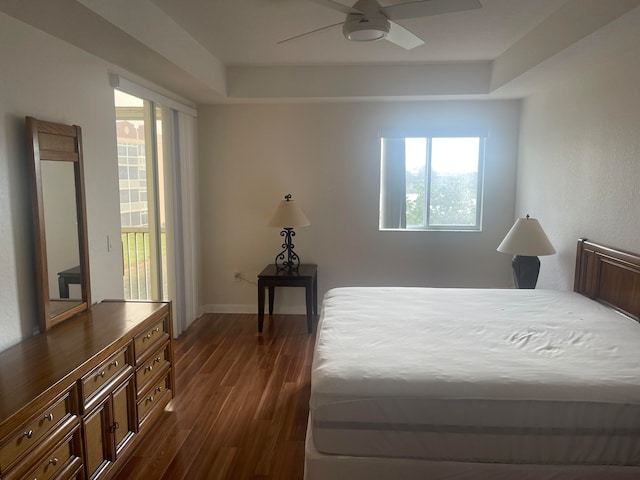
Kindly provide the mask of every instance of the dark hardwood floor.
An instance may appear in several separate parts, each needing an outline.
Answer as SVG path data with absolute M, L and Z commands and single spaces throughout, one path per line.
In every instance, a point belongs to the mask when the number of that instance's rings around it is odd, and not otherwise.
M 310 372 L 315 334 L 307 334 L 305 315 L 276 315 L 266 318 L 263 335 L 257 335 L 257 315 L 205 314 L 193 323 L 175 343 L 176 395 L 158 423 L 143 441 L 117 476 L 116 480 L 153 479 L 177 480 L 181 479 L 286 480 L 301 480 L 303 476 L 304 445 L 310 389 Z

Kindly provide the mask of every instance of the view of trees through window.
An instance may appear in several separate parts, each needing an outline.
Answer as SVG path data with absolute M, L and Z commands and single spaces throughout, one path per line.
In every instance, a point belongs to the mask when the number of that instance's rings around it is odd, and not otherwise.
M 447 227 L 468 228 L 479 227 L 479 213 L 481 194 L 479 179 L 481 163 L 481 139 L 477 137 L 425 138 L 405 138 L 406 200 L 406 229 L 413 229 Z

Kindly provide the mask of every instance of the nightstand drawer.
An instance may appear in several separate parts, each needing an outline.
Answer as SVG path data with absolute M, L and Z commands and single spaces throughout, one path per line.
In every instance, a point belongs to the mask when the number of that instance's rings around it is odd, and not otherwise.
M 72 416 L 70 397 L 70 392 L 67 392 L 63 397 L 46 409 L 35 419 L 25 425 L 21 432 L 16 435 L 0 449 L 0 464 L 3 472 L 23 454 L 33 447 L 36 446 L 43 437 L 51 432 L 66 419 Z
M 160 374 L 168 369 L 170 365 L 169 343 L 166 343 L 163 347 L 155 352 L 136 372 L 136 377 L 137 389 L 139 393 L 145 390 L 149 383 Z
M 104 363 L 82 378 L 82 399 L 85 406 L 88 399 L 102 387 L 115 377 L 126 370 L 132 368 L 127 361 L 127 350 L 125 349 L 111 357 Z
M 168 327 L 166 323 L 169 317 L 165 317 L 158 321 L 142 333 L 135 337 L 134 342 L 136 364 L 140 361 L 143 353 L 153 346 L 158 344 L 161 340 L 165 340 L 169 338 L 168 331 Z

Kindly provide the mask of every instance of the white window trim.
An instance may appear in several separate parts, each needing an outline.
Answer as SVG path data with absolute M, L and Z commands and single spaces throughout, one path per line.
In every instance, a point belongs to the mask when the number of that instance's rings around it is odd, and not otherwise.
M 427 225 L 414 227 L 382 227 L 382 191 L 383 187 L 382 180 L 383 171 L 381 158 L 380 171 L 380 194 L 379 231 L 410 232 L 462 232 L 471 233 L 482 232 L 484 203 L 484 178 L 486 145 L 489 135 L 488 130 L 483 128 L 467 128 L 460 129 L 449 128 L 431 129 L 388 129 L 379 131 L 379 145 L 383 139 L 431 138 L 459 138 L 476 137 L 480 139 L 478 169 L 477 197 L 478 203 L 476 214 L 476 224 L 467 226 L 461 225 L 439 225 L 429 226 L 427 210 Z M 425 209 L 429 207 L 428 196 L 427 193 Z M 428 176 L 427 183 L 430 174 L 426 172 Z
M 197 110 L 192 107 L 168 97 L 148 88 L 135 83 L 117 74 L 111 73 L 109 76 L 111 86 L 118 89 L 135 96 L 172 109 L 186 114 L 196 118 L 197 116 Z

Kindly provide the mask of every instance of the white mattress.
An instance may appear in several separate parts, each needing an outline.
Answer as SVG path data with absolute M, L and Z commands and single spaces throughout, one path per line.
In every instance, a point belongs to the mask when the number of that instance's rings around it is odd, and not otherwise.
M 319 453 L 357 456 L 411 458 L 445 461 L 550 464 L 593 464 L 640 465 L 640 324 L 576 293 L 538 290 L 492 290 L 400 288 L 342 288 L 329 291 L 325 297 L 313 363 L 310 408 L 313 442 Z

